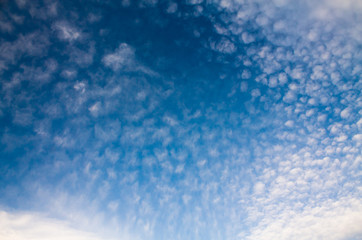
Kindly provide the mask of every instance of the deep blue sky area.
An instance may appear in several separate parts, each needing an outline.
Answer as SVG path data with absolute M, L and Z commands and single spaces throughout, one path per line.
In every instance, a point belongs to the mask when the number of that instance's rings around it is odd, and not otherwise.
M 353 240 L 362 238 L 362 187 L 361 183 L 362 143 L 362 4 L 357 0 L 189 0 L 185 1 L 163 0 L 89 0 L 58 1 L 54 0 L 0 0 L 0 240 L 13 240 L 69 240 L 272 240 L 309 239 Z

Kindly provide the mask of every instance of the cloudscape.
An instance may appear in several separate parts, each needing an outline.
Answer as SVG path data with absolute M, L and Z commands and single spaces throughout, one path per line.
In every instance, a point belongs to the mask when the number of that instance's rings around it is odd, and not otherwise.
M 359 0 L 41 0 L 1 0 L 0 5 L 0 239 L 5 240 L 311 240 L 362 240 L 362 4 Z

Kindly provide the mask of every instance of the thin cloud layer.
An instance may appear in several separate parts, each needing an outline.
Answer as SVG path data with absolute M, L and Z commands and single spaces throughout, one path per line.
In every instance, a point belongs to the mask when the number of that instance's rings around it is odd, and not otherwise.
M 92 232 L 79 229 L 70 222 L 53 218 L 46 217 L 36 212 L 22 212 L 12 213 L 14 212 L 0 211 L 0 221 L 1 225 L 0 230 L 0 238 L 6 240 L 19 240 L 23 239 L 36 240 L 58 240 L 62 239 L 79 240 L 88 240 L 111 239 L 116 239 L 108 234 L 94 234 L 98 230 Z M 138 239 L 126 234 L 122 234 L 121 239 L 127 240 L 130 239 Z
M 83 232 L 73 228 L 66 223 L 51 219 L 44 218 L 31 214 L 14 214 L 3 211 L 0 214 L 0 221 L 1 225 L 0 234 L 1 239 L 7 240 L 36 239 L 43 239 L 52 240 L 67 239 L 92 240 L 103 239 L 92 234 L 87 232 Z

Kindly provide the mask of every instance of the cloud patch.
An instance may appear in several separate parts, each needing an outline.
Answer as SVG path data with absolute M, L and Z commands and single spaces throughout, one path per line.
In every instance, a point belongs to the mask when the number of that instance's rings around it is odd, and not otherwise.
M 33 240 L 62 240 L 66 239 L 73 240 L 100 240 L 104 238 L 93 233 L 81 230 L 74 227 L 68 222 L 45 217 L 39 214 L 30 212 L 26 213 L 17 213 L 9 212 L 2 210 L 0 212 L 0 238 L 3 240 L 22 240 L 26 239 Z
M 156 75 L 156 73 L 147 67 L 143 65 L 136 60 L 135 51 L 131 46 L 126 43 L 121 43 L 115 51 L 115 52 L 104 55 L 102 59 L 103 64 L 111 69 L 116 72 L 138 72 L 136 71 L 142 72 L 146 74 L 152 75 Z

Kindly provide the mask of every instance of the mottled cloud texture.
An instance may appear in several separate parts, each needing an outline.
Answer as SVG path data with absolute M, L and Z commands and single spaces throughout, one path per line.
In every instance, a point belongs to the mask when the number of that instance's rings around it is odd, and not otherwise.
M 297 239 L 355 240 L 362 238 L 362 187 L 361 183 L 362 143 L 362 54 L 362 4 L 356 0 L 311 1 L 275 0 L 198 0 L 176 1 L 172 0 L 96 1 L 17 0 L 0 2 L 0 238 L 5 240 L 36 239 L 55 239 L 182 240 L 189 239 L 230 240 Z

